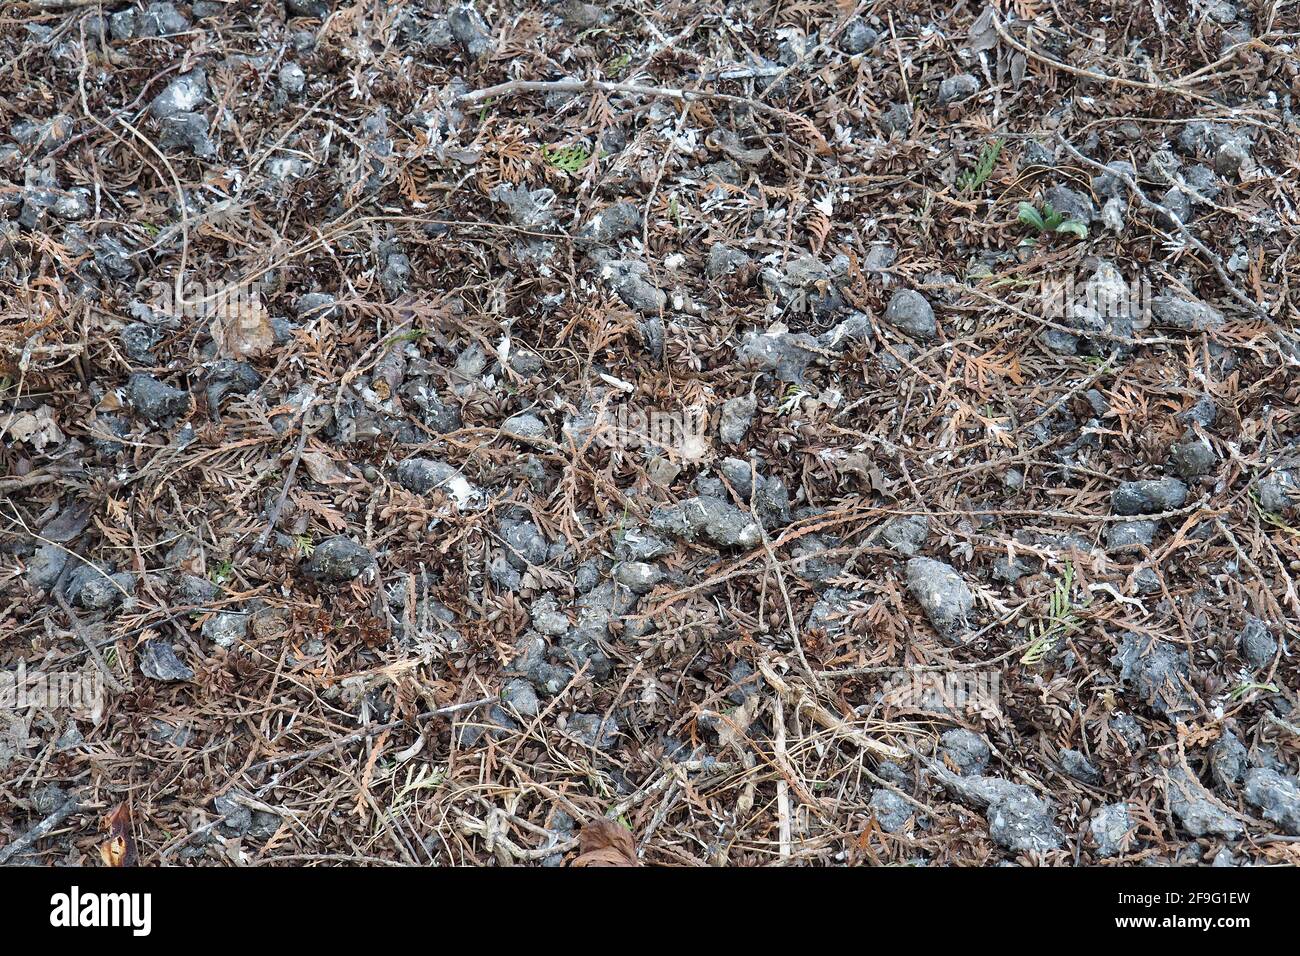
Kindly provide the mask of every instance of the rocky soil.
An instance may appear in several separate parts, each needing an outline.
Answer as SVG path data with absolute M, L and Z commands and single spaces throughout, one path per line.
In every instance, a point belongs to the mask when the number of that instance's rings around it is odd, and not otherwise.
M 1300 860 L 1300 743 L 1296 651 L 1300 554 L 1300 342 L 1297 337 L 1299 14 L 1294 4 L 1219 0 L 1105 7 L 1084 3 L 481 3 L 26 2 L 3 4 L 0 154 L 0 662 L 8 674 L 72 674 L 99 687 L 92 700 L 0 705 L 0 864 L 98 863 L 109 811 L 128 808 L 133 857 L 146 864 L 574 864 L 605 817 L 631 833 L 630 860 L 651 864 L 1256 865 Z

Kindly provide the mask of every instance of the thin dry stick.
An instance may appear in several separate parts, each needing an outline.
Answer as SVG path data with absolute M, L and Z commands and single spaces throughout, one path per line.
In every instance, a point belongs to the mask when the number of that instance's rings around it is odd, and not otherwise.
M 69 816 L 79 809 L 78 801 L 73 798 L 69 798 L 51 813 L 22 836 L 0 849 L 0 865 L 5 865 L 15 856 L 25 851 L 56 828 Z
M 68 618 L 71 628 L 81 642 L 92 659 L 108 687 L 116 693 L 123 693 L 126 689 L 117 679 L 111 671 L 98 647 L 91 639 L 80 619 L 63 594 L 63 588 L 73 562 L 67 561 L 51 591 L 57 602 Z M 81 558 L 73 552 L 68 553 L 74 556 Z
M 406 725 L 408 721 L 404 719 L 373 726 L 334 740 L 327 744 L 310 751 L 292 753 L 268 759 L 248 767 L 249 773 L 272 766 L 295 760 L 306 762 L 371 736 Z M 445 717 L 497 702 L 498 697 L 493 696 L 441 708 L 418 715 L 414 719 L 418 724 L 436 717 Z
M 581 93 L 594 91 L 676 99 L 687 102 L 714 100 L 748 107 L 756 111 L 794 121 L 801 127 L 806 128 L 810 125 L 806 119 L 786 110 L 759 102 L 749 97 L 716 92 L 603 81 L 591 79 L 543 81 L 514 80 L 462 94 L 459 98 L 460 103 L 469 104 L 492 98 L 530 92 L 551 93 Z
M 267 526 L 259 536 L 250 553 L 254 555 L 260 554 L 267 545 L 282 511 L 302 457 L 308 435 L 307 416 L 316 399 L 311 398 L 303 405 L 299 425 L 300 432 L 297 444 L 279 496 L 268 518 Z

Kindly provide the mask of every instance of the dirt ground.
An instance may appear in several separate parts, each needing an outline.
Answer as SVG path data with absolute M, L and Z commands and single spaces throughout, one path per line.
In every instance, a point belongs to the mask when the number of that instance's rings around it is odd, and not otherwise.
M 697 3 L 169 2 L 26 0 L 0 10 L 0 559 L 0 863 L 36 865 L 1264 865 L 1300 860 L 1300 731 L 1296 659 L 1300 522 L 1297 155 L 1300 7 L 1287 0 Z

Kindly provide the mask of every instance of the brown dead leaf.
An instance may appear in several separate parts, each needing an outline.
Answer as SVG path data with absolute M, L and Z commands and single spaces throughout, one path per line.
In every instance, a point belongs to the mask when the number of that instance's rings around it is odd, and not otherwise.
M 109 839 L 98 848 L 104 865 L 111 867 L 132 867 L 138 864 L 138 854 L 136 845 L 132 832 L 132 821 L 129 803 L 122 802 L 105 819 L 105 827 L 109 835 Z
M 600 817 L 584 824 L 579 835 L 580 853 L 571 866 L 634 867 L 640 865 L 636 857 L 635 846 L 631 832 L 609 818 Z
M 302 462 L 312 480 L 323 485 L 347 484 L 359 480 L 344 473 L 330 456 L 322 452 L 311 451 L 303 453 L 301 457 Z
M 230 356 L 236 360 L 265 354 L 274 344 L 274 336 L 269 313 L 258 301 L 246 302 L 232 304 L 219 302 L 209 330 L 219 353 Z

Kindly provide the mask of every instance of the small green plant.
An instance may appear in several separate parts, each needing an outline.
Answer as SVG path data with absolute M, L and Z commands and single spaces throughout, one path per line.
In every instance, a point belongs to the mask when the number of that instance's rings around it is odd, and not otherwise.
M 1238 685 L 1230 692 L 1230 696 L 1233 701 L 1237 701 L 1253 690 L 1259 690 L 1271 693 L 1278 693 L 1278 689 L 1275 685 L 1258 683 L 1250 681 L 1246 681 Z
M 1053 208 L 1051 202 L 1044 202 L 1041 210 L 1030 203 L 1021 201 L 1018 207 L 1018 221 L 1033 228 L 1038 232 L 1053 232 L 1074 235 L 1081 239 L 1086 239 L 1088 234 L 1087 226 L 1080 221 L 1066 218 L 1064 214 Z
M 1066 561 L 1062 575 L 1057 581 L 1049 598 L 1047 613 L 1043 619 L 1030 626 L 1029 632 L 1032 640 L 1030 646 L 1021 659 L 1022 663 L 1030 666 L 1040 663 L 1055 647 L 1061 638 L 1082 628 L 1082 622 L 1075 612 L 1071 595 L 1074 583 L 1072 562 Z
M 218 564 L 212 573 L 212 579 L 214 584 L 222 585 L 231 578 L 233 570 L 233 561 L 229 560 L 225 560 Z
M 799 409 L 804 399 L 809 397 L 810 393 L 797 385 L 791 384 L 786 390 L 783 400 L 779 405 L 777 411 L 778 415 L 787 416 L 792 414 Z
M 993 172 L 1003 147 L 1004 141 L 1000 137 L 983 148 L 974 167 L 963 171 L 958 177 L 956 183 L 960 192 L 968 195 L 973 193 L 985 184 Z
M 314 551 L 314 545 L 309 535 L 305 534 L 294 536 L 294 544 L 303 557 L 310 557 Z
M 611 59 L 605 64 L 604 71 L 606 75 L 612 78 L 618 77 L 631 63 L 631 55 L 627 53 L 623 53 Z
M 575 175 L 583 170 L 591 160 L 592 152 L 585 147 L 578 144 L 559 147 L 543 146 L 541 151 L 543 160 L 550 166 L 565 172 L 571 175 Z

